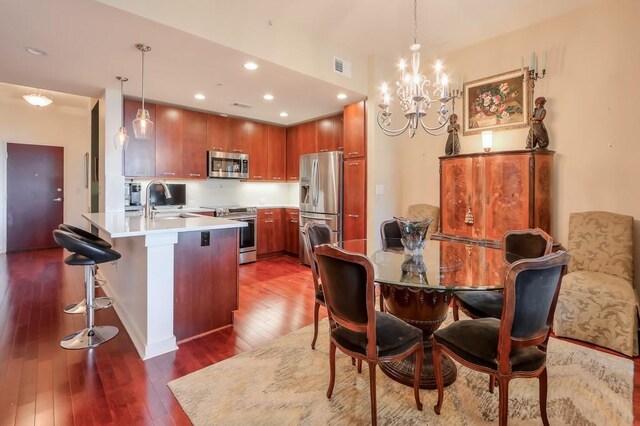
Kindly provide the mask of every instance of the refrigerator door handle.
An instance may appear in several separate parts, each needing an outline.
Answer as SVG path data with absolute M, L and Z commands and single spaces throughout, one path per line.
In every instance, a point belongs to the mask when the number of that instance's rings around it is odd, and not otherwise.
M 311 180 L 312 192 L 312 203 L 314 207 L 317 207 L 319 189 L 318 191 L 319 182 L 318 160 L 317 158 L 313 159 L 312 168 L 312 176 Z

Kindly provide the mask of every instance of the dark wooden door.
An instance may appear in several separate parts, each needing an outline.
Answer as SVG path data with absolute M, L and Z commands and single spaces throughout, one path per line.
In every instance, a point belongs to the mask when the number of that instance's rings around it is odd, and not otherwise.
M 156 112 L 157 119 L 156 126 L 156 176 L 166 178 L 174 178 L 182 176 L 182 151 L 183 144 L 182 140 L 183 132 L 183 109 L 161 105 L 156 105 Z
M 52 237 L 52 231 L 58 227 L 63 221 L 64 201 L 64 148 L 60 147 L 7 143 L 7 251 L 11 252 L 52 247 L 57 246 Z
M 194 179 L 202 179 L 206 178 L 207 136 L 207 114 L 188 110 L 183 110 L 183 131 L 182 135 L 183 149 L 183 162 L 182 173 L 185 178 Z
M 124 160 L 125 176 L 134 177 L 151 177 L 156 176 L 156 129 L 152 134 L 150 140 L 140 140 L 135 138 L 132 122 L 136 117 L 137 110 L 142 107 L 141 102 L 129 99 L 125 99 L 124 103 L 125 121 L 125 126 L 130 139 L 128 147 L 124 152 Z M 145 102 L 145 107 L 149 112 L 151 121 L 156 122 L 156 105 Z
M 286 129 L 283 127 L 268 125 L 268 148 L 267 177 L 268 180 L 282 181 L 286 180 Z
M 344 133 L 344 158 L 357 158 L 366 156 L 366 140 L 365 101 L 361 101 L 356 103 L 345 106 L 344 113 L 343 129 Z
M 343 240 L 361 239 L 366 238 L 366 159 L 358 159 L 344 161 L 344 217 L 343 222 L 344 226 L 343 235 Z

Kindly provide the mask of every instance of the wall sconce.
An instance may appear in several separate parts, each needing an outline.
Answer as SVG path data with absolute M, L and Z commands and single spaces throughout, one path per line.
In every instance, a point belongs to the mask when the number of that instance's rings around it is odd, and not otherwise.
M 482 131 L 481 136 L 482 134 L 482 145 L 485 153 L 486 152 L 490 152 L 492 147 L 492 136 L 493 132 L 491 131 Z

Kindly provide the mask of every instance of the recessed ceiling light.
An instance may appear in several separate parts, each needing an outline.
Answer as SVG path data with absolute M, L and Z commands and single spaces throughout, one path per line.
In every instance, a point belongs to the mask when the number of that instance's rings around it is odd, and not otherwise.
M 337 96 L 338 99 L 346 99 L 347 97 L 347 95 L 343 93 L 339 93 Z
M 281 112 L 280 115 L 282 117 L 288 117 L 288 113 L 286 112 Z
M 34 55 L 39 56 L 46 56 L 47 54 L 47 52 L 36 48 L 30 47 L 25 47 L 26 51 Z
M 244 64 L 244 68 L 248 70 L 255 70 L 259 67 L 258 66 L 256 63 L 252 62 L 248 62 Z
M 53 100 L 44 95 L 39 91 L 37 93 L 33 92 L 22 97 L 30 104 L 37 107 L 45 107 L 51 104 Z
M 271 94 L 265 94 L 263 97 L 264 100 L 266 100 L 270 101 L 274 99 L 274 96 Z
M 195 99 L 202 100 L 206 99 L 205 95 L 201 93 L 198 93 L 194 95 Z

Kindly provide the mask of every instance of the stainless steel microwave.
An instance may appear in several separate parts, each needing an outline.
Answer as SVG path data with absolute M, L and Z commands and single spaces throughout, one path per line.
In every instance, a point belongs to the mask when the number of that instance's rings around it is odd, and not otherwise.
M 213 178 L 242 179 L 248 179 L 249 175 L 249 154 L 233 153 L 214 151 L 208 151 L 207 155 L 208 173 L 208 177 Z

